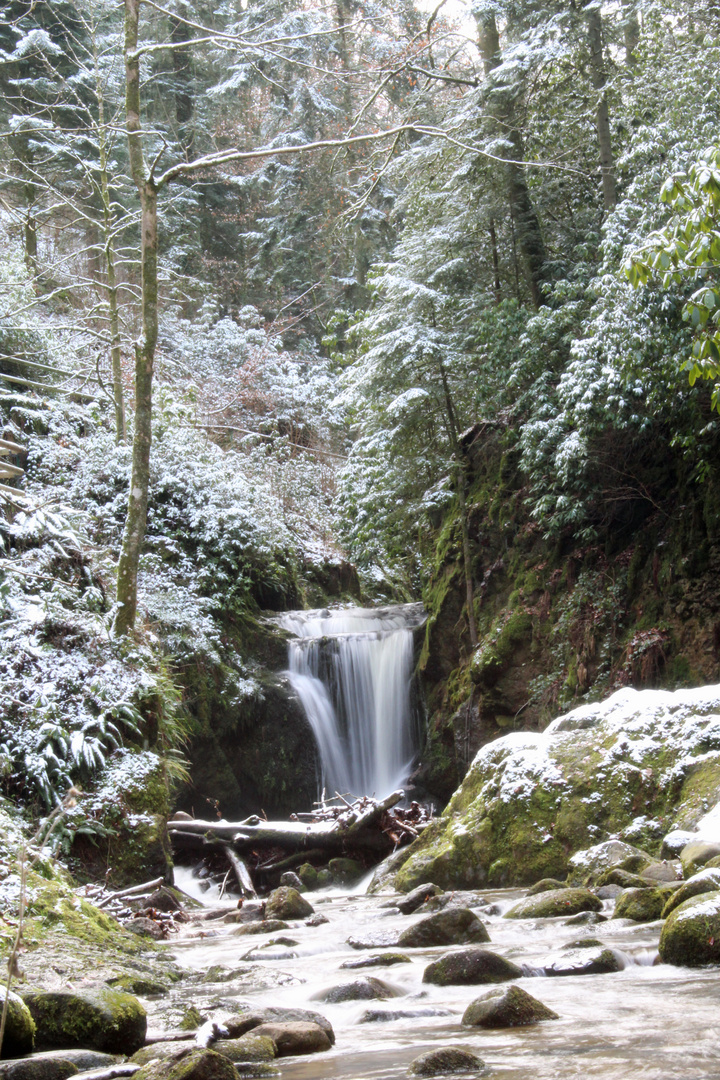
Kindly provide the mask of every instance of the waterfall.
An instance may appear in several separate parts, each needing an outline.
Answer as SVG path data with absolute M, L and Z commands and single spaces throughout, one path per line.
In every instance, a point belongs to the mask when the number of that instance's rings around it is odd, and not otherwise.
M 336 792 L 383 797 L 405 783 L 418 744 L 411 702 L 411 683 L 413 664 L 413 631 L 426 617 L 420 603 L 376 609 L 356 608 L 291 612 L 279 617 L 276 622 L 295 636 L 288 641 L 289 679 L 299 697 L 316 738 L 322 770 L 321 784 L 331 796 Z

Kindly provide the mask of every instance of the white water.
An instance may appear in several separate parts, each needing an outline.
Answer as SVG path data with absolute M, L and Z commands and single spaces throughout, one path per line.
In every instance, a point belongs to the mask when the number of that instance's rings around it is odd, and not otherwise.
M 413 630 L 425 619 L 421 604 L 374 609 L 348 609 L 292 612 L 279 617 L 277 623 L 296 636 L 288 644 L 290 682 L 299 697 L 316 738 L 321 764 L 321 785 L 331 797 L 335 792 L 383 797 L 402 785 L 408 777 L 416 746 L 410 696 L 413 656 Z

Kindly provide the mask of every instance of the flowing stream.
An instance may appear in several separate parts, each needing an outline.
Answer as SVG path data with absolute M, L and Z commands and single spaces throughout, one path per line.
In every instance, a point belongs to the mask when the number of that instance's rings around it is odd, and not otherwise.
M 503 920 L 501 913 L 520 890 L 503 890 L 461 897 L 484 920 L 490 932 L 490 948 L 520 965 L 529 973 L 515 982 L 557 1012 L 560 1019 L 522 1028 L 486 1031 L 461 1026 L 461 1016 L 468 1003 L 489 988 L 481 986 L 433 986 L 421 982 L 425 965 L 450 950 L 446 948 L 405 949 L 411 962 L 356 970 L 341 969 L 342 963 L 384 951 L 397 935 L 422 915 L 401 916 L 387 896 L 309 893 L 308 899 L 329 921 L 319 927 L 296 923 L 280 935 L 233 936 L 234 926 L 210 922 L 171 942 L 172 953 L 188 974 L 168 998 L 149 1000 L 151 1028 L 176 1024 L 181 1006 L 193 1003 L 204 1015 L 222 1019 L 241 1005 L 301 1007 L 321 1011 L 334 1025 L 336 1045 L 326 1053 L 277 1060 L 282 1080 L 362 1080 L 405 1080 L 408 1064 L 422 1052 L 450 1044 L 473 1050 L 489 1065 L 488 1076 L 516 1080 L 716 1080 L 720 1077 L 718 1001 L 720 992 L 719 969 L 684 969 L 655 963 L 660 923 L 640 925 L 613 919 L 595 926 L 566 925 L 564 918 L 541 920 Z M 581 938 L 597 938 L 623 955 L 624 970 L 611 974 L 552 977 L 533 975 L 549 954 Z M 363 976 L 377 977 L 390 985 L 397 996 L 387 1000 L 326 1004 L 318 1000 L 327 989 Z M 379 944 L 373 952 L 352 950 L 346 939 L 376 936 Z M 604 915 L 611 916 L 613 901 L 608 901 Z
M 416 725 L 411 703 L 411 682 L 413 662 L 413 631 L 426 617 L 421 604 L 413 604 L 374 609 L 357 608 L 291 612 L 277 618 L 278 624 L 295 636 L 288 643 L 289 679 L 299 697 L 316 738 L 321 764 L 320 786 L 332 795 L 336 792 L 384 797 L 406 782 L 417 747 Z

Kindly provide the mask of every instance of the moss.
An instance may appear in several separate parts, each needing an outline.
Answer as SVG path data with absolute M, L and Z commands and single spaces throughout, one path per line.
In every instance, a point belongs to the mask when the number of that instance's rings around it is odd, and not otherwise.
M 614 913 L 614 918 L 627 918 L 639 922 L 647 922 L 657 920 L 663 917 L 663 909 L 669 897 L 673 890 L 673 886 L 665 887 L 660 886 L 655 888 L 629 888 L 617 896 Z
M 109 1053 L 132 1053 L 144 1043 L 147 1024 L 146 1011 L 135 997 L 103 985 L 80 991 L 41 992 L 25 994 L 25 1000 L 37 1026 L 37 1043 L 40 1048 L 86 1047 Z
M 512 658 L 513 652 L 532 633 L 532 615 L 522 608 L 511 612 L 506 611 L 495 624 L 488 635 L 482 640 L 472 659 L 471 666 L 472 677 L 475 682 L 486 687 L 492 687 Z
M 689 899 L 673 910 L 666 920 L 661 933 L 659 947 L 660 958 L 665 963 L 694 967 L 720 963 L 720 891 Z
M 678 820 L 678 827 L 683 828 L 693 827 L 698 819 L 720 800 L 720 753 L 691 766 L 685 774 L 679 798 L 683 808 L 681 816 Z

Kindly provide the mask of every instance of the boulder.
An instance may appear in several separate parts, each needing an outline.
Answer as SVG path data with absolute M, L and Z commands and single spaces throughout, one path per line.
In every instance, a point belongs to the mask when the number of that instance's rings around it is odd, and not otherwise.
M 438 985 L 468 985 L 504 982 L 522 977 L 523 972 L 520 967 L 496 953 L 480 948 L 470 948 L 460 951 L 450 952 L 427 966 L 423 974 L 423 982 Z
M 634 859 L 649 860 L 645 852 L 623 841 L 616 839 L 612 839 L 577 852 L 570 860 L 570 876 L 573 881 L 583 883 L 597 880 L 601 875 L 614 868 L 620 868 L 622 864 Z
M 562 977 L 578 975 L 601 974 L 614 973 L 622 970 L 625 966 L 622 956 L 613 949 L 604 947 L 595 948 L 569 949 L 550 956 L 543 961 L 542 968 L 545 975 L 549 977 Z
M 554 878 L 542 878 L 527 890 L 527 895 L 530 896 L 545 892 L 563 889 L 568 887 L 566 883 Z
M 595 883 L 596 887 L 600 888 L 611 885 L 617 886 L 623 889 L 651 888 L 653 883 L 641 876 L 616 867 L 603 872 L 597 879 Z
M 617 897 L 614 912 L 614 918 L 625 918 L 640 922 L 648 922 L 660 919 L 669 896 L 674 891 L 673 886 L 665 886 L 653 888 L 633 888 L 625 890 Z
M 424 918 L 403 932 L 397 942 L 403 948 L 410 947 L 417 948 L 458 944 L 478 944 L 490 941 L 486 927 L 476 915 L 468 908 L 453 908 Z
M 157 941 L 162 940 L 165 936 L 165 932 L 160 924 L 152 919 L 144 916 L 136 916 L 126 924 L 126 928 L 133 933 L 150 938 Z
M 21 1059 L 25 1061 L 58 1061 L 69 1062 L 75 1066 L 77 1070 L 82 1072 L 102 1068 L 108 1068 L 117 1063 L 117 1056 L 86 1049 L 78 1048 L 73 1049 L 68 1048 L 60 1050 L 45 1051 L 32 1054 L 30 1057 Z M 0 1076 L 6 1076 L 9 1070 L 20 1062 L 10 1062 L 0 1066 Z
M 505 912 L 504 918 L 547 918 L 561 916 L 572 916 L 581 912 L 590 911 L 598 912 L 602 910 L 602 901 L 586 888 L 567 888 L 558 890 L 553 890 L 528 897 L 518 902 Z
M 390 1022 L 400 1019 L 409 1019 L 425 1017 L 452 1015 L 451 1010 L 440 1007 L 421 1007 L 413 1009 L 368 1009 L 360 1016 L 358 1023 Z
M 337 857 L 330 860 L 328 864 L 328 869 L 332 876 L 333 881 L 339 885 L 351 885 L 360 879 L 365 872 L 364 868 L 360 863 L 353 859 L 342 857 Z
M 305 892 L 307 888 L 298 874 L 292 871 L 285 871 L 280 878 L 280 886 L 286 887 L 290 887 L 301 893 Z
M 399 942 L 397 933 L 390 931 L 381 931 L 364 937 L 349 937 L 346 943 L 353 949 L 357 951 L 384 948 L 392 948 L 398 945 Z
M 317 871 L 316 888 L 330 888 L 333 884 L 333 878 L 330 870 L 326 868 L 323 868 Z
M 315 927 L 325 924 L 329 922 L 328 918 L 320 912 L 315 912 L 314 914 L 304 921 L 306 926 Z
M 6 1023 L 0 1057 L 5 1058 L 16 1058 L 32 1053 L 36 1034 L 36 1025 L 28 1006 L 18 994 L 9 991 Z M 6 987 L 0 987 L 0 1007 L 4 1007 L 5 999 L 8 992 Z
M 381 1000 L 398 996 L 398 992 L 380 979 L 369 977 L 363 977 L 349 983 L 341 984 L 324 991 L 317 995 L 317 1000 L 335 1004 L 348 1001 L 365 1000 Z
M 172 889 L 164 886 L 154 891 L 147 900 L 143 902 L 145 908 L 151 908 L 165 912 L 176 912 L 182 910 L 182 905 Z
M 665 897 L 665 902 L 661 914 L 661 918 L 666 918 L 680 904 L 693 897 L 720 889 L 720 868 L 710 868 L 706 867 L 684 882 L 678 883 L 678 887 L 671 890 Z
M 348 960 L 340 965 L 340 969 L 359 969 L 371 967 L 388 966 L 404 963 L 411 963 L 410 958 L 405 954 L 401 952 L 386 952 L 374 956 L 364 957 Z
M 272 1040 L 275 1045 L 278 1057 L 309 1054 L 329 1050 L 332 1045 L 327 1033 L 319 1024 L 305 1021 L 295 1021 L 291 1022 L 271 1022 L 265 1023 L 254 1029 L 253 1034 L 259 1037 L 266 1037 Z
M 36 1041 L 40 1048 L 84 1047 L 108 1053 L 131 1054 L 144 1044 L 147 1025 L 146 1010 L 134 996 L 101 984 L 75 991 L 31 992 L 23 995 L 36 1026 Z
M 487 1028 L 503 1028 L 529 1025 L 546 1020 L 558 1019 L 559 1015 L 516 985 L 491 990 L 473 1001 L 466 1009 L 461 1022 L 466 1025 Z
M 276 1057 L 276 1047 L 274 1041 L 266 1036 L 258 1035 L 253 1032 L 236 1039 L 221 1039 L 214 1043 L 213 1049 L 233 1062 L 270 1061 Z
M 667 834 L 663 839 L 660 853 L 662 860 L 671 859 L 678 859 L 683 848 L 698 838 L 696 833 L 686 830 L 676 829 Z
M 314 913 L 314 908 L 296 889 L 286 886 L 281 886 L 270 894 L 266 906 L 266 916 L 268 920 L 274 919 L 281 920 L 306 918 Z
M 298 867 L 297 875 L 306 889 L 311 890 L 317 887 L 317 870 L 309 863 L 305 863 Z
M 413 1076 L 426 1077 L 459 1073 L 477 1072 L 485 1069 L 484 1062 L 475 1054 L 463 1048 L 451 1046 L 444 1047 L 427 1052 L 412 1061 L 408 1069 L 409 1074 Z
M 143 975 L 127 974 L 106 979 L 107 985 L 130 994 L 145 996 L 161 996 L 169 993 L 169 983 Z
M 682 879 L 682 867 L 679 860 L 664 860 L 653 863 L 642 871 L 641 877 L 653 883 L 669 883 L 678 881 Z
M 249 923 L 242 925 L 233 931 L 233 935 L 238 936 L 257 935 L 261 934 L 274 933 L 284 930 L 289 929 L 289 924 L 281 919 L 276 918 L 272 918 L 256 922 Z
M 720 890 L 691 898 L 674 909 L 667 918 L 661 933 L 659 947 L 660 958 L 663 962 L 681 966 L 697 966 L 720 963 Z
M 608 921 L 608 916 L 596 911 L 583 911 L 565 920 L 562 925 L 569 926 L 594 925 Z
M 10 1061 L 0 1066 L 0 1077 L 4 1080 L 66 1080 L 71 1076 L 78 1074 L 79 1070 L 76 1064 L 67 1059 L 55 1057 L 49 1058 L 42 1054 L 38 1054 L 15 1061 Z
M 250 1011 L 243 1011 L 225 1021 L 224 1026 L 231 1038 L 237 1038 L 249 1031 L 253 1031 L 262 1024 L 271 1023 L 304 1022 L 316 1024 L 324 1030 L 331 1045 L 335 1043 L 335 1035 L 331 1024 L 320 1012 L 300 1008 L 266 1007 Z
M 134 1075 L 135 1080 L 238 1080 L 234 1064 L 226 1057 L 211 1049 L 183 1048 L 167 1058 L 156 1059 L 143 1066 Z
M 697 840 L 687 844 L 680 853 L 680 860 L 684 876 L 686 880 L 695 875 L 709 860 L 720 856 L 720 843 Z
M 400 900 L 398 900 L 396 905 L 399 911 L 403 914 L 408 915 L 413 913 L 431 897 L 435 897 L 444 892 L 441 888 L 432 883 L 423 883 L 414 889 Z

